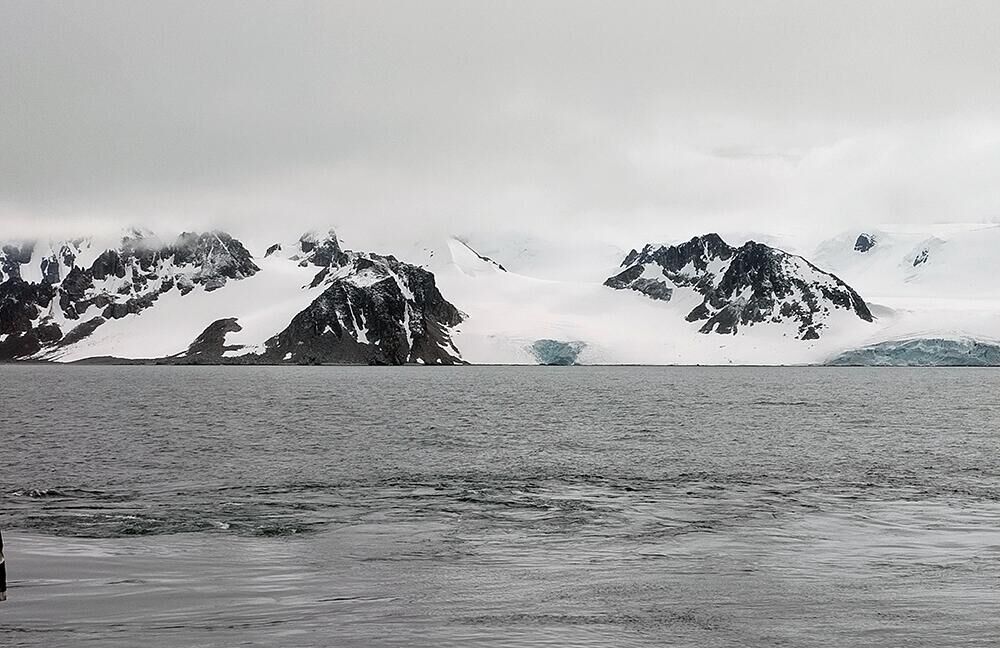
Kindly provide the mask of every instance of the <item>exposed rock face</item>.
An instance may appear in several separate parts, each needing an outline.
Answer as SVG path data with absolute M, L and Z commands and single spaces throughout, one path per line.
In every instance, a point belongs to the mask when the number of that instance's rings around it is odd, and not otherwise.
M 22 280 L 15 272 L 0 285 L 0 360 L 29 356 L 39 351 L 44 343 L 51 343 L 61 337 L 61 330 L 50 323 L 40 321 L 44 312 L 53 301 L 55 291 L 51 285 L 43 283 L 30 283 Z
M 638 264 L 617 275 L 606 280 L 605 285 L 617 289 L 630 289 L 644 294 L 653 299 L 663 301 L 670 301 L 673 294 L 673 290 L 664 279 L 659 279 L 654 276 L 647 276 L 646 266 Z M 659 271 L 654 269 L 652 274 L 656 275 Z
M 794 323 L 797 337 L 805 340 L 818 338 L 831 311 L 838 309 L 849 311 L 862 320 L 870 322 L 873 318 L 865 302 L 852 288 L 832 274 L 821 271 L 803 258 L 751 241 L 738 248 L 729 246 L 716 234 L 707 234 L 678 245 L 668 246 L 647 245 L 641 252 L 631 251 L 622 265 L 626 269 L 604 282 L 611 288 L 636 290 L 658 300 L 669 301 L 676 290 L 692 290 L 702 297 L 702 302 L 686 315 L 689 322 L 703 322 L 699 332 L 736 334 L 744 325 Z
M 209 325 L 195 340 L 189 347 L 184 357 L 190 361 L 195 362 L 199 360 L 205 360 L 209 362 L 214 362 L 221 358 L 226 351 L 237 348 L 233 346 L 226 346 L 226 333 L 242 331 L 242 328 L 235 318 L 225 318 L 216 321 Z
M 861 233 L 857 239 L 854 246 L 854 250 L 861 253 L 864 253 L 872 249 L 876 245 L 877 241 L 873 234 L 866 233 Z
M 310 234 L 299 240 L 299 264 L 318 268 L 310 287 L 324 287 L 323 291 L 307 308 L 296 315 L 285 329 L 266 342 L 261 360 L 270 362 L 399 364 L 410 363 L 435 364 L 453 364 L 461 362 L 458 351 L 451 342 L 449 329 L 463 321 L 460 312 L 443 297 L 436 286 L 433 274 L 419 267 L 398 261 L 394 257 L 343 251 L 334 233 L 330 232 L 324 239 Z
M 100 250 L 94 242 L 83 239 L 54 243 L 35 242 L 0 246 L 0 335 L 7 334 L 0 346 L 0 360 L 33 355 L 47 347 L 76 342 L 92 332 L 105 321 L 139 313 L 153 305 L 160 295 L 176 288 L 183 295 L 199 287 L 209 291 L 221 287 L 228 281 L 246 278 L 259 271 L 250 254 L 241 243 L 224 232 L 186 233 L 170 244 L 164 244 L 149 232 L 129 229 L 115 246 Z M 63 338 L 63 331 L 71 331 L 72 337 Z
M 304 267 L 311 265 L 323 268 L 338 267 L 348 263 L 350 259 L 349 255 L 342 250 L 338 239 L 332 230 L 326 237 L 321 237 L 314 233 L 307 233 L 300 238 L 299 243 L 301 254 L 300 265 Z

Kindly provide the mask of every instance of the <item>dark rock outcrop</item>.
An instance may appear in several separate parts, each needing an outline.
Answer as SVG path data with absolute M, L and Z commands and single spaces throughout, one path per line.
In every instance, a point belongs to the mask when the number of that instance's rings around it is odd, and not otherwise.
M 202 360 L 214 363 L 220 361 L 224 356 L 225 351 L 238 348 L 234 346 L 227 346 L 224 341 L 227 333 L 241 331 L 242 327 L 238 324 L 236 318 L 225 318 L 216 321 L 209 325 L 195 340 L 189 347 L 183 357 L 193 362 Z
M 93 333 L 98 327 L 107 321 L 102 317 L 96 316 L 85 321 L 71 329 L 60 341 L 59 346 L 68 346 L 81 341 Z
M 331 230 L 325 238 L 319 238 L 315 233 L 309 233 L 302 236 L 299 241 L 299 245 L 302 256 L 300 263 L 303 267 L 310 265 L 326 268 L 333 266 L 337 267 L 342 266 L 349 262 L 349 255 L 342 250 L 337 236 Z
M 877 240 L 874 235 L 867 233 L 861 233 L 858 237 L 855 243 L 854 248 L 855 251 L 863 253 L 867 252 L 876 246 Z

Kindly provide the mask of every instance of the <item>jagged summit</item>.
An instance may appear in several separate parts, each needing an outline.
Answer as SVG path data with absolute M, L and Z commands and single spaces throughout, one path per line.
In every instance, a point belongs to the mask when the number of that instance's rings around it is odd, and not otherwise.
M 298 259 L 301 266 L 313 265 L 320 267 L 329 267 L 333 265 L 341 265 L 348 262 L 349 256 L 343 251 L 335 231 L 330 229 L 325 236 L 312 232 L 305 233 L 298 239 L 298 254 L 293 255 L 293 258 Z
M 451 341 L 449 330 L 463 321 L 460 312 L 440 294 L 431 272 L 388 256 L 343 250 L 333 230 L 324 236 L 308 233 L 299 238 L 297 251 L 288 258 L 303 268 L 319 268 L 306 289 L 320 291 L 313 301 L 293 318 L 287 327 L 265 342 L 262 348 L 230 349 L 226 352 L 229 357 L 259 356 L 260 360 L 305 363 L 330 362 L 380 364 L 453 364 L 461 361 L 460 354 Z
M 151 334 L 168 338 L 189 331 L 181 349 L 159 359 L 174 362 L 415 363 L 448 364 L 462 361 L 451 340 L 450 331 L 463 317 L 440 293 L 430 272 L 388 256 L 344 250 L 334 232 L 303 234 L 285 253 L 279 243 L 267 248 L 267 277 L 241 242 L 223 231 L 185 232 L 167 244 L 147 229 L 129 228 L 113 241 L 86 239 L 8 243 L 0 248 L 0 359 L 86 357 L 86 348 L 107 349 L 142 347 L 139 339 L 130 347 L 126 337 Z M 208 297 L 233 282 L 252 284 L 218 297 Z M 153 348 L 170 348 L 156 340 L 149 340 Z
M 106 321 L 137 314 L 152 306 L 161 295 L 176 290 L 184 296 L 199 287 L 208 292 L 220 288 L 228 281 L 249 278 L 259 271 L 250 254 L 240 242 L 224 232 L 184 233 L 167 245 L 146 229 L 128 228 L 114 245 L 108 245 L 91 238 L 3 245 L 0 249 L 0 358 L 31 356 L 45 349 L 72 343 L 89 335 Z
M 621 265 L 626 269 L 604 282 L 610 288 L 635 290 L 657 300 L 670 301 L 678 290 L 691 290 L 703 299 L 685 316 L 689 322 L 703 322 L 699 332 L 736 334 L 743 325 L 792 323 L 795 327 L 795 337 L 806 340 L 818 338 L 831 312 L 838 310 L 851 312 L 863 321 L 870 322 L 874 319 L 863 299 L 849 286 L 835 276 L 819 269 L 803 258 L 751 240 L 738 248 L 728 245 L 718 234 L 710 233 L 677 245 L 646 245 L 641 252 L 632 250 Z

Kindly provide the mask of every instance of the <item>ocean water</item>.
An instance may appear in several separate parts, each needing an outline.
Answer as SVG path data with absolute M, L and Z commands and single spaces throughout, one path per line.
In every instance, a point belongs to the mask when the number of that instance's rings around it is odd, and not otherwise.
M 0 365 L 0 521 L 8 556 L 9 602 L 0 605 L 0 646 L 19 646 L 876 646 L 996 646 L 1000 636 L 1000 371 L 991 369 L 468 367 L 455 368 L 67 367 Z

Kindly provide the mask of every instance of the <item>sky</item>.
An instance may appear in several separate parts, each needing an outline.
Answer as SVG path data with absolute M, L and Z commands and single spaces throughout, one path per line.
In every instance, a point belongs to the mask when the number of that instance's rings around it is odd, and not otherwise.
M 450 233 L 476 237 L 515 232 L 635 241 L 672 240 L 713 229 L 806 233 L 864 228 L 876 223 L 989 222 L 1000 220 L 1000 4 L 992 0 L 937 1 L 588 1 L 254 2 L 0 0 L 0 238 L 61 233 L 85 234 L 138 223 L 166 232 L 223 228 L 245 237 L 273 238 L 290 230 L 336 227 L 362 240 Z

